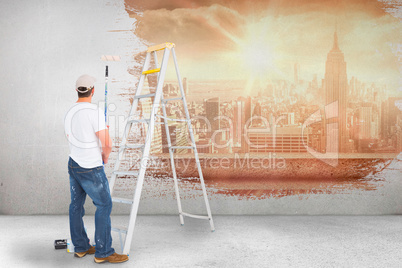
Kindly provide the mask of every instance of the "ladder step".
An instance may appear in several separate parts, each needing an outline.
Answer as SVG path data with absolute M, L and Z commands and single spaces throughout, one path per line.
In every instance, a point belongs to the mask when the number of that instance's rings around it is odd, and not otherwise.
M 168 120 L 180 122 L 187 122 L 191 120 L 184 119 L 180 119 L 166 118 Z
M 146 145 L 142 144 L 125 144 L 127 145 L 122 145 L 120 148 L 120 150 L 127 149 L 139 149 L 144 147 Z
M 157 117 L 168 120 L 173 121 L 183 122 L 187 122 L 191 120 L 185 119 L 178 119 L 166 117 L 160 115 L 156 115 Z
M 202 219 L 209 220 L 211 219 L 207 216 L 197 215 L 183 212 L 179 213 L 183 216 L 191 217 L 193 218 Z
M 176 98 L 162 99 L 163 102 L 174 101 L 178 100 L 182 100 L 184 98 L 182 97 L 178 97 Z
M 120 203 L 129 204 L 133 204 L 133 200 L 125 198 L 122 198 L 112 197 L 112 202 Z
M 131 119 L 133 120 L 129 120 L 127 123 L 127 124 L 132 123 L 145 123 L 149 124 L 150 120 L 151 119 Z
M 150 74 L 158 72 L 160 72 L 160 68 L 155 69 L 149 70 L 142 72 L 143 75 Z
M 113 174 L 117 175 L 121 175 L 134 176 L 138 176 L 139 173 L 135 171 L 113 171 Z
M 116 228 L 112 227 L 111 230 L 117 232 L 127 234 L 127 230 L 122 228 Z
M 149 94 L 139 95 L 134 96 L 134 99 L 148 98 L 153 97 L 157 94 L 154 93 Z
M 170 149 L 194 149 L 194 146 L 170 146 Z

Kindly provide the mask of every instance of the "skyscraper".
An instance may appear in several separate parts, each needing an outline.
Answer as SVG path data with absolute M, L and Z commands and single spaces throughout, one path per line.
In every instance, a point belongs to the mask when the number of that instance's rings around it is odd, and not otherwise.
M 334 36 L 334 40 L 333 47 L 327 56 L 325 76 L 325 87 L 326 105 L 338 101 L 338 116 L 327 120 L 327 123 L 338 123 L 339 152 L 347 152 L 349 136 L 348 135 L 346 112 L 347 107 L 348 85 L 346 67 L 346 63 L 344 60 L 344 54 L 339 48 L 337 34 L 335 31 Z
M 262 125 L 263 123 L 261 118 L 262 114 L 262 110 L 261 106 L 259 102 L 258 101 L 254 107 L 252 117 L 252 121 L 251 125 L 254 127 L 258 127 Z
M 238 97 L 236 104 L 234 108 L 234 135 L 234 143 L 241 146 L 241 152 L 248 152 L 248 145 L 244 136 L 245 132 L 244 128 L 250 128 L 250 124 L 251 124 L 250 120 L 252 115 L 251 104 L 251 98 L 249 95 L 247 98 L 243 97 Z
M 372 107 L 368 106 L 370 105 L 366 105 L 358 108 L 358 117 L 359 135 L 359 139 L 368 139 L 373 138 L 372 131 L 372 122 L 373 112 Z
M 209 137 L 211 137 L 215 131 L 219 130 L 220 128 L 220 120 L 217 118 L 220 114 L 220 101 L 219 97 L 214 97 L 216 98 L 211 98 L 204 101 L 206 117 L 211 127 L 211 132 L 209 133 Z
M 398 122 L 397 117 L 402 115 L 402 113 L 398 108 L 396 104 L 400 98 L 396 97 L 391 97 L 382 103 L 381 110 L 381 138 L 385 140 L 387 140 L 391 138 L 395 131 L 395 127 L 397 123 Z

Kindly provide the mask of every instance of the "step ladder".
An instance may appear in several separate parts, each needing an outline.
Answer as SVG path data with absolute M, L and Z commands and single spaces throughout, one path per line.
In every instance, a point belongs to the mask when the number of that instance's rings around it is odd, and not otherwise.
M 123 254 L 129 254 L 137 215 L 144 178 L 147 167 L 154 130 L 156 124 L 164 124 L 165 128 L 174 183 L 175 191 L 179 213 L 180 223 L 184 226 L 184 216 L 189 217 L 208 220 L 210 224 L 211 231 L 215 231 L 205 185 L 195 142 L 189 113 L 186 101 L 182 82 L 179 71 L 173 43 L 165 43 L 154 46 L 148 48 L 145 59 L 140 78 L 124 131 L 122 141 L 115 164 L 113 172 L 109 184 L 113 203 L 114 202 L 131 205 L 131 210 L 127 229 L 119 228 L 111 228 L 118 233 Z M 176 149 L 191 149 L 194 153 L 195 160 L 197 167 L 203 195 L 207 211 L 207 215 L 196 215 L 188 213 L 182 211 L 179 189 L 174 160 L 174 154 Z M 173 56 L 181 97 L 177 98 L 163 99 L 163 85 L 167 67 L 170 51 Z M 186 122 L 191 141 L 191 146 L 172 146 L 171 141 L 168 124 L 169 120 Z M 113 192 L 116 178 L 120 176 L 131 176 L 137 178 L 137 182 L 134 194 L 133 199 L 114 197 Z M 120 170 L 121 161 L 124 155 L 126 149 L 138 149 L 142 151 L 139 170 L 135 171 Z M 132 126 L 137 123 L 145 123 L 149 125 L 144 144 L 127 144 L 128 138 Z M 168 118 L 166 110 L 166 104 L 172 101 L 182 101 L 184 108 L 186 118 L 182 119 Z M 137 111 L 139 100 L 145 98 L 149 98 L 153 99 L 152 107 L 149 119 L 138 119 L 135 113 Z M 157 73 L 157 84 L 155 93 L 141 95 L 142 90 L 146 76 L 153 73 Z M 160 67 L 158 67 L 157 52 L 163 50 L 163 59 Z M 149 69 L 151 60 L 151 53 L 154 58 L 155 69 Z M 157 115 L 161 104 L 163 115 Z M 163 122 L 155 122 L 157 118 L 163 119 Z

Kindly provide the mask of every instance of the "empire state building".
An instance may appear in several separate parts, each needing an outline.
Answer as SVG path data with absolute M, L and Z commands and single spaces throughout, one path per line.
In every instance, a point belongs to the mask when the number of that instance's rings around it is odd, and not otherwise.
M 327 56 L 325 76 L 325 91 L 326 103 L 327 105 L 333 103 L 336 105 L 336 100 L 338 105 L 333 107 L 337 110 L 337 117 L 328 119 L 326 123 L 337 123 L 338 144 L 339 152 L 347 152 L 348 139 L 347 120 L 346 116 L 348 88 L 347 80 L 346 63 L 344 60 L 344 54 L 339 48 L 337 34 L 335 31 L 334 36 L 334 40 L 333 47 Z

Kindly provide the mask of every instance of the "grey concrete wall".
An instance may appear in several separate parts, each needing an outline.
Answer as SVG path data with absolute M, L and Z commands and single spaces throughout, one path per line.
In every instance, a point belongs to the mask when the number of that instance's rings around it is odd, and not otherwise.
M 77 97 L 74 88 L 76 78 L 83 73 L 91 74 L 98 78 L 94 102 L 102 101 L 103 97 L 103 87 L 104 65 L 99 59 L 102 54 L 121 55 L 124 61 L 111 67 L 111 76 L 119 77 L 118 81 L 134 86 L 136 79 L 128 74 L 127 69 L 133 65 L 132 53 L 144 47 L 130 31 L 133 22 L 124 11 L 123 1 L 110 0 L 62 1 L 39 0 L 35 1 L 23 0 L 3 1 L 0 11 L 0 90 L 1 94 L 0 101 L 0 214 L 68 214 L 69 196 L 69 186 L 67 170 L 68 146 L 64 136 L 63 123 L 64 114 Z M 255 200 L 210 195 L 212 212 L 216 214 L 390 214 L 402 212 L 402 184 L 400 178 L 401 160 L 395 160 L 393 164 L 380 175 L 385 178 L 381 187 L 374 191 L 353 190 L 336 194 L 303 195 Z M 154 182 L 146 182 L 140 213 L 147 214 L 172 214 L 177 213 L 172 184 L 162 186 Z M 195 213 L 204 211 L 202 200 L 198 194 L 194 198 L 184 198 L 184 209 Z M 126 115 L 128 103 L 119 103 L 119 95 L 112 92 L 114 87 L 118 87 L 119 83 L 111 83 L 110 101 L 118 104 L 114 115 Z M 88 213 L 95 212 L 89 198 L 86 205 Z M 123 208 L 116 207 L 115 213 L 128 212 Z M 159 191 L 163 191 L 164 195 L 159 195 Z
M 0 11 L 1 59 L 0 69 L 1 85 L 0 107 L 2 115 L 0 121 L 1 136 L 0 167 L 0 213 L 21 214 L 64 213 L 68 211 L 69 190 L 67 169 L 68 145 L 64 136 L 63 122 L 65 113 L 71 104 L 76 101 L 75 81 L 79 75 L 86 73 L 91 74 L 98 79 L 96 86 L 99 91 L 95 96 L 94 103 L 103 99 L 104 78 L 104 66 L 99 57 L 104 54 L 116 54 L 119 50 L 117 36 L 108 31 L 116 28 L 116 20 L 124 10 L 121 1 L 77 1 L 16 0 L 18 1 L 2 1 L 2 7 Z

